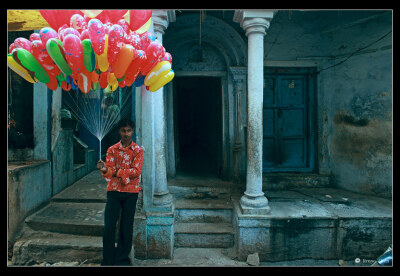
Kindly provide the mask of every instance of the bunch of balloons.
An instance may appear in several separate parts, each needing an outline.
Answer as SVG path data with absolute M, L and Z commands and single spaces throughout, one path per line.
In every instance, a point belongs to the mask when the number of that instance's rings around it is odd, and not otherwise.
M 96 90 L 99 86 L 107 92 L 114 91 L 119 87 L 144 85 L 153 93 L 173 79 L 175 72 L 171 69 L 172 63 L 172 57 L 155 37 L 148 30 L 152 14 L 151 10 L 137 10 L 69 11 L 72 15 L 61 11 L 63 15 L 54 10 L 39 11 L 51 27 L 43 27 L 39 33 L 32 33 L 28 39 L 19 37 L 9 47 L 8 66 L 27 81 L 34 83 L 40 81 L 46 84 L 49 89 L 55 90 L 59 87 L 67 91 L 79 88 L 82 92 L 87 93 L 92 89 Z M 69 18 L 68 24 L 62 22 Z

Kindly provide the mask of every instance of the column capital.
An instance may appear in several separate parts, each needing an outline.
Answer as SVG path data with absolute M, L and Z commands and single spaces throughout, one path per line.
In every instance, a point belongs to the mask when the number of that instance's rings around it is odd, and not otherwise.
M 244 67 L 232 66 L 228 68 L 234 80 L 245 79 L 247 75 L 247 67 Z
M 152 19 L 154 27 L 154 32 L 158 32 L 162 34 L 164 34 L 165 29 L 167 29 L 169 22 L 173 22 L 176 20 L 175 11 L 173 10 L 153 10 Z
M 268 29 L 271 21 L 277 11 L 275 10 L 236 10 L 233 19 L 234 22 L 238 22 L 242 28 L 246 31 L 247 37 L 251 33 L 260 33 L 264 35 L 266 34 L 266 29 Z

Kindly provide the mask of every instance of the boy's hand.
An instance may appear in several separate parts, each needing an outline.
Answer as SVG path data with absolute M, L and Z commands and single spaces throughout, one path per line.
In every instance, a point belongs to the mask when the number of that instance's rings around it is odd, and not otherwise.
M 100 171 L 105 172 L 107 171 L 107 168 L 105 162 L 103 160 L 99 160 L 97 164 L 97 167 Z

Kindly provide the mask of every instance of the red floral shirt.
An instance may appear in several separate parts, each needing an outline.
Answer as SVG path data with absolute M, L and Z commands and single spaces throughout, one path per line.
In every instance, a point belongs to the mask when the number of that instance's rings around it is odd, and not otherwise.
M 102 172 L 103 177 L 107 182 L 107 191 L 116 191 L 123 192 L 138 193 L 141 189 L 139 183 L 142 171 L 143 159 L 143 149 L 132 141 L 128 147 L 123 148 L 120 142 L 108 148 L 106 158 L 106 165 L 108 169 L 105 173 Z

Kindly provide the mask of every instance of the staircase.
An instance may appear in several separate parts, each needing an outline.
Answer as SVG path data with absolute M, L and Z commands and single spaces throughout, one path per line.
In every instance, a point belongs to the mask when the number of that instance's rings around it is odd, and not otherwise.
M 173 180 L 169 181 L 168 185 L 170 193 L 174 194 L 175 200 L 174 229 L 174 244 L 175 248 L 183 247 L 200 248 L 229 248 L 234 246 L 234 230 L 232 222 L 233 214 L 233 208 L 229 186 L 230 184 L 217 179 L 206 179 L 186 177 L 178 177 Z
M 72 262 L 97 264 L 101 262 L 102 256 L 103 213 L 106 200 L 106 195 L 104 181 L 98 171 L 94 171 L 81 179 L 76 183 L 70 186 L 52 198 L 49 204 L 30 216 L 26 218 L 21 237 L 14 245 L 12 265 L 31 265 L 43 263 Z

